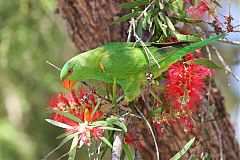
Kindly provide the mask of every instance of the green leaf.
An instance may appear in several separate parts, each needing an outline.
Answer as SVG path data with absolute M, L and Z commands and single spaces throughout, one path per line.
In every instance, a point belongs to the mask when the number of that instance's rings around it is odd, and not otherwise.
M 113 146 L 112 145 L 114 137 L 114 131 L 109 131 L 109 136 L 105 139 L 107 139 L 107 142 L 108 140 L 111 145 L 109 146 Z M 106 153 L 108 149 L 108 148 L 106 145 L 103 149 L 102 154 L 100 159 L 104 159 L 103 158 Z
M 179 41 L 184 42 L 195 42 L 200 41 L 200 38 L 198 38 L 193 36 L 187 35 L 176 33 L 175 34 L 176 37 Z
M 79 132 L 75 132 L 77 133 L 74 133 L 70 135 L 69 135 L 63 139 L 57 147 L 58 148 L 59 148 L 69 141 L 70 140 L 79 134 Z
M 126 9 L 130 9 L 144 5 L 145 5 L 149 4 L 149 0 L 140 0 L 136 1 L 130 2 L 120 4 L 120 7 Z
M 133 17 L 139 16 L 141 13 L 141 11 L 135 11 L 137 12 L 133 12 L 128 14 L 121 17 L 115 21 L 113 22 L 118 24 L 120 24 L 118 23 L 124 22 L 132 18 Z
M 157 115 L 155 114 L 161 113 L 168 108 L 170 107 L 167 106 L 162 106 L 160 107 L 155 109 L 150 112 L 151 115 Z
M 94 108 L 94 109 L 91 114 L 90 117 L 91 119 L 93 117 L 100 105 L 101 101 L 101 99 L 100 99 L 97 104 Z
M 159 7 L 161 10 L 164 9 L 164 5 L 159 1 Z
M 124 123 L 120 121 L 118 117 L 111 117 L 106 119 L 107 122 L 115 125 L 119 127 L 125 132 L 127 132 L 127 128 L 125 124 Z
M 143 17 L 145 18 L 141 18 L 143 19 L 142 22 L 142 27 L 145 31 L 147 29 L 148 25 L 147 20 L 148 22 L 148 17 Z
M 199 19 L 185 18 L 187 17 L 175 16 L 173 16 L 169 18 L 172 18 L 178 21 L 186 23 L 192 23 L 190 24 L 194 23 L 198 23 L 203 21 Z
M 194 52 L 197 49 L 207 45 L 216 41 L 225 36 L 225 34 L 221 34 L 223 35 L 219 35 L 206 39 L 202 41 L 196 42 L 185 47 L 177 51 L 175 54 L 171 55 L 165 59 L 160 63 L 161 67 L 162 72 L 163 71 L 167 70 L 169 66 L 177 61 L 187 54 L 190 53 Z
M 66 117 L 78 123 L 82 123 L 82 121 L 78 118 L 66 112 L 53 109 L 55 110 L 52 110 L 56 113 Z
M 160 103 L 162 104 L 162 102 L 160 98 L 159 99 L 159 95 L 158 97 L 150 88 L 150 92 L 151 94 L 154 98 L 155 99 Z
M 137 25 L 137 34 L 141 39 L 143 35 L 143 27 L 142 23 L 143 25 L 143 21 L 144 20 L 140 19 Z
M 167 37 L 167 33 L 166 28 L 163 24 L 159 18 L 160 17 L 156 17 L 156 20 L 158 25 L 161 29 L 165 36 Z
M 170 8 L 170 9 L 176 13 L 178 13 L 180 15 L 184 15 L 185 13 L 183 10 L 176 6 L 172 4 L 168 3 L 166 3 L 166 7 Z
M 104 127 L 102 126 L 98 128 L 101 128 L 99 129 L 109 130 L 122 131 L 122 130 L 117 128 L 111 127 Z
M 218 7 L 222 8 L 222 7 L 218 1 L 217 0 L 213 0 L 213 4 L 214 2 Z
M 162 19 L 172 31 L 175 31 L 175 27 L 174 26 L 168 17 L 163 14 L 159 13 L 159 15 Z
M 108 141 L 109 140 L 104 137 L 100 137 L 100 138 L 108 147 L 112 149 L 113 145 L 112 147 L 112 144 Z
M 128 160 L 134 160 L 134 154 L 129 146 L 130 145 L 128 145 L 125 143 L 123 143 L 123 148 Z
M 110 124 L 106 121 L 94 121 L 96 122 L 92 122 L 91 125 L 92 126 L 98 126 L 96 127 L 103 126 L 108 126 Z
M 75 160 L 76 152 L 76 150 L 78 142 L 78 136 L 75 136 L 73 139 L 72 144 L 70 148 L 68 160 Z
M 53 125 L 57 126 L 61 128 L 69 129 L 73 129 L 73 127 L 63 123 L 49 119 L 45 119 L 45 120 Z
M 183 154 L 187 153 L 186 152 L 190 147 L 193 143 L 195 139 L 195 137 L 193 138 L 188 142 L 187 142 L 183 148 L 173 157 L 169 160 L 177 160 L 181 158 Z
M 200 65 L 205 66 L 212 69 L 223 69 L 223 68 L 217 65 L 212 61 L 208 59 L 202 58 L 200 59 L 198 59 L 187 61 L 184 63 L 191 64 L 196 64 Z
M 60 135 L 55 138 L 58 139 L 65 137 L 69 135 L 69 133 L 64 133 L 60 134 Z

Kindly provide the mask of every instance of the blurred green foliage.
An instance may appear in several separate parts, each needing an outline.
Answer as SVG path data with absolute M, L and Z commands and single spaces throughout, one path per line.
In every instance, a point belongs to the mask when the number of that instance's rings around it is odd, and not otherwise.
M 53 13 L 58 1 L 48 0 L 6 0 L 8 1 L 0 0 L 0 159 L 14 160 L 19 159 L 30 160 L 39 159 L 56 147 L 58 141 L 54 138 L 63 131 L 58 130 L 43 120 L 49 116 L 47 112 L 48 99 L 53 93 L 58 91 L 62 88 L 59 78 L 59 72 L 44 61 L 48 60 L 61 67 L 65 60 L 70 58 L 74 52 L 66 33 L 63 23 L 60 16 Z M 59 157 L 68 150 L 63 150 L 52 157 Z

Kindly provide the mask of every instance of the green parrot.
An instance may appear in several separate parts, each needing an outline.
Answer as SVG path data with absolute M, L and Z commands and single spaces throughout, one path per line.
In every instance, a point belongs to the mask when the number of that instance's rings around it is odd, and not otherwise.
M 134 43 L 128 42 L 114 42 L 106 44 L 97 48 L 80 54 L 67 61 L 61 70 L 60 77 L 62 81 L 67 83 L 71 87 L 77 82 L 81 80 L 98 80 L 107 83 L 113 83 L 114 79 L 116 79 L 116 83 L 121 86 L 128 102 L 132 101 L 141 94 L 141 88 L 147 84 L 147 80 L 146 73 L 150 72 L 154 75 L 154 79 L 158 77 L 172 64 L 188 53 L 194 52 L 197 49 L 215 41 L 224 36 L 220 35 L 201 41 L 192 44 L 186 43 L 182 43 L 170 44 L 170 46 L 163 44 L 158 44 L 149 42 L 145 44 L 148 48 L 151 53 L 160 65 L 160 69 L 159 67 L 152 57 L 147 54 L 144 49 L 140 44 L 134 45 Z

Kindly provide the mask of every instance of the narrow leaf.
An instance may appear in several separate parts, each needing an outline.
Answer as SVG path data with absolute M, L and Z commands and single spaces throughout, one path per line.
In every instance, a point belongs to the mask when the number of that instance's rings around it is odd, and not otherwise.
M 75 132 L 77 133 L 74 133 L 70 135 L 69 135 L 63 139 L 57 147 L 59 148 L 69 141 L 70 140 L 79 134 L 79 132 Z
M 96 112 L 99 107 L 102 100 L 103 99 L 100 99 L 92 112 L 90 116 L 90 118 L 92 118 Z
M 169 66 L 177 61 L 187 54 L 190 53 L 194 52 L 197 49 L 207 45 L 216 41 L 225 36 L 225 34 L 221 34 L 223 35 L 218 35 L 204 40 L 202 41 L 196 42 L 185 47 L 179 50 L 174 54 L 168 57 L 160 63 L 161 67 L 162 67 L 161 70 L 163 71 L 167 70 L 167 69 Z
M 163 14 L 159 13 L 159 15 L 162 19 L 172 31 L 175 31 L 175 27 L 174 26 L 168 17 Z
M 176 6 L 169 3 L 166 3 L 166 7 L 167 7 L 174 11 L 174 12 L 179 14 L 180 15 L 184 15 L 185 14 L 183 10 Z
M 55 138 L 58 139 L 63 138 L 69 135 L 69 133 L 63 133 L 58 136 Z
M 165 36 L 167 37 L 167 33 L 166 28 L 163 24 L 159 18 L 160 17 L 156 17 L 156 20 L 158 25 L 161 29 Z
M 120 6 L 121 8 L 130 9 L 144 5 L 147 5 L 149 2 L 149 0 L 140 0 L 136 1 L 130 2 L 120 4 Z
M 223 68 L 217 65 L 212 61 L 208 59 L 203 58 L 199 59 L 191 60 L 184 63 L 191 64 L 196 64 L 200 65 L 205 66 L 212 69 L 223 69 Z
M 167 106 L 162 106 L 160 107 L 155 109 L 150 112 L 151 115 L 157 115 L 155 114 L 161 113 L 168 108 L 170 107 Z
M 190 24 L 194 23 L 198 23 L 203 21 L 199 19 L 185 18 L 187 17 L 175 16 L 173 16 L 169 18 L 172 18 L 178 21 L 186 23 L 192 23 Z
M 118 23 L 118 24 L 122 22 L 124 22 L 132 18 L 133 17 L 139 16 L 141 13 L 140 11 L 135 11 L 137 12 L 133 12 L 128 14 L 121 17 L 115 21 L 114 22 L 114 23 Z
M 160 98 L 159 99 L 159 95 L 158 97 L 150 88 L 150 92 L 151 94 L 154 98 L 155 99 L 160 103 L 162 104 L 162 102 Z
M 214 2 L 218 7 L 222 8 L 221 4 L 216 0 L 213 0 L 213 4 Z
M 128 160 L 134 160 L 134 153 L 132 152 L 130 147 L 128 147 L 130 146 L 125 143 L 123 143 L 123 148 Z
M 76 152 L 76 150 L 78 142 L 78 136 L 75 136 L 73 139 L 72 144 L 70 148 L 68 160 L 75 160 Z
M 159 8 L 162 10 L 164 8 L 163 4 L 159 1 Z
M 183 154 L 187 153 L 186 152 L 190 147 L 193 143 L 195 139 L 195 137 L 193 138 L 188 142 L 187 142 L 183 148 L 173 157 L 169 160 L 177 160 L 181 158 Z
M 73 127 L 63 123 L 49 119 L 45 119 L 45 120 L 53 125 L 57 126 L 61 128 L 69 129 L 73 129 Z
M 122 131 L 122 130 L 117 128 L 111 127 L 98 127 L 101 129 L 109 130 Z
M 106 126 L 111 125 L 106 121 L 94 121 L 96 122 L 92 122 L 91 125 L 91 126 L 95 126 L 99 127 L 100 126 Z
M 113 145 L 112 147 L 112 144 L 108 141 L 109 140 L 104 137 L 100 137 L 100 138 L 108 147 L 112 149 Z
M 55 110 L 52 110 L 56 113 L 66 117 L 78 123 L 79 123 L 83 122 L 78 118 L 66 112 L 53 109 Z
M 193 36 L 181 34 L 176 33 L 175 35 L 178 40 L 182 42 L 195 42 L 200 41 L 200 38 L 195 37 Z
M 107 118 L 106 122 L 107 120 L 107 122 L 115 125 L 119 127 L 125 132 L 127 132 L 127 128 L 125 124 L 124 123 L 120 121 L 118 117 L 109 117 L 111 118 Z

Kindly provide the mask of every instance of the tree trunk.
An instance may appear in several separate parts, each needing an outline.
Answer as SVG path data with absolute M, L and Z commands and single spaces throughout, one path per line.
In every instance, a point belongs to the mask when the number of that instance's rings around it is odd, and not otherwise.
M 165 160 L 169 159 L 175 155 L 192 137 L 196 137 L 195 146 L 192 146 L 188 153 L 184 155 L 184 159 L 189 159 L 190 157 L 198 157 L 209 156 L 213 159 L 227 159 L 236 160 L 240 159 L 239 148 L 238 144 L 234 136 L 234 131 L 233 127 L 230 123 L 229 116 L 226 112 L 224 99 L 216 86 L 212 82 L 210 101 L 210 105 L 215 106 L 212 115 L 208 115 L 211 119 L 208 118 L 204 123 L 200 120 L 206 120 L 207 106 L 206 108 L 207 98 L 203 99 L 203 105 L 199 108 L 199 112 L 192 116 L 195 121 L 193 132 L 185 132 L 181 124 L 176 124 L 172 126 L 168 127 L 168 132 L 162 136 L 157 136 L 157 140 L 161 159 Z M 56 11 L 59 12 L 66 23 L 69 35 L 71 39 L 80 52 L 94 48 L 108 42 L 117 41 L 126 41 L 126 32 L 128 25 L 127 23 L 119 25 L 113 24 L 114 20 L 124 13 L 118 7 L 120 3 L 124 2 L 124 0 L 58 0 L 58 7 Z M 152 138 L 147 126 L 142 122 L 136 119 L 130 125 L 135 126 L 134 129 L 143 136 L 143 141 L 140 151 L 143 159 L 154 159 L 156 154 Z M 146 102 L 140 99 L 136 102 L 138 106 L 142 111 L 146 115 L 151 109 L 151 101 L 150 97 L 146 96 Z

